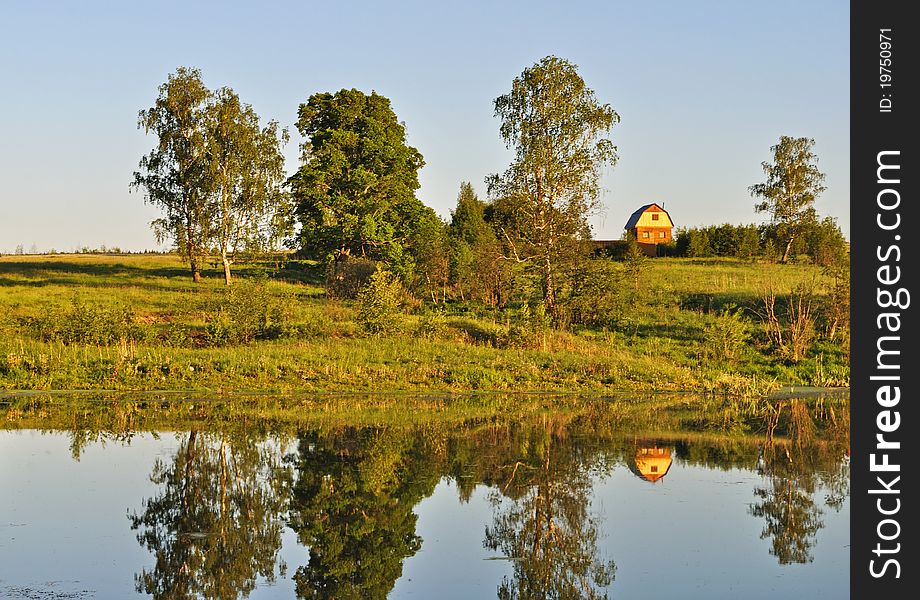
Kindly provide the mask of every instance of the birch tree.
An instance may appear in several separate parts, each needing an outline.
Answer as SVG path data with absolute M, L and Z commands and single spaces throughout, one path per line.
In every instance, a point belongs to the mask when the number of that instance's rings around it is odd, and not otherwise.
M 515 159 L 504 173 L 490 176 L 487 180 L 489 193 L 494 200 L 495 221 L 506 259 L 524 263 L 539 277 L 543 301 L 548 313 L 555 315 L 558 291 L 563 276 L 562 267 L 584 240 L 590 239 L 589 215 L 599 208 L 599 182 L 602 166 L 615 164 L 617 157 L 616 148 L 608 136 L 613 125 L 619 122 L 619 116 L 610 105 L 600 103 L 579 74 L 575 65 L 564 59 L 548 56 L 524 71 L 513 81 L 511 91 L 494 100 L 495 115 L 501 119 L 500 133 L 507 147 L 514 149 Z
M 138 128 L 158 136 L 158 142 L 151 152 L 142 158 L 130 187 L 144 190 L 147 202 L 162 209 L 164 215 L 151 223 L 159 243 L 171 238 L 188 262 L 193 280 L 200 281 L 201 264 L 206 253 L 210 222 L 208 207 L 211 184 L 209 166 L 205 150 L 205 116 L 209 94 L 201 79 L 200 70 L 180 67 L 159 88 L 159 95 L 152 107 L 139 112 Z
M 771 214 L 773 223 L 777 225 L 777 233 L 785 243 L 781 263 L 787 263 L 793 243 L 807 225 L 816 221 L 817 217 L 813 205 L 816 198 L 826 189 L 823 184 L 826 176 L 817 167 L 817 156 L 813 153 L 814 140 L 809 138 L 794 138 L 787 136 L 781 136 L 779 143 L 771 147 L 774 157 L 772 163 L 762 162 L 762 168 L 767 177 L 765 182 L 754 185 L 749 188 L 751 195 L 762 200 L 755 204 L 755 211 L 760 212 L 767 212 Z
M 231 266 L 241 252 L 252 252 L 270 249 L 277 240 L 288 231 L 291 212 L 287 195 L 281 190 L 285 180 L 284 159 L 280 149 L 289 140 L 287 130 L 279 129 L 278 122 L 270 121 L 264 128 L 251 105 L 243 103 L 232 89 L 225 87 L 217 91 L 208 106 L 206 136 L 211 177 L 214 185 L 210 205 L 212 246 L 221 259 L 226 285 L 231 284 Z

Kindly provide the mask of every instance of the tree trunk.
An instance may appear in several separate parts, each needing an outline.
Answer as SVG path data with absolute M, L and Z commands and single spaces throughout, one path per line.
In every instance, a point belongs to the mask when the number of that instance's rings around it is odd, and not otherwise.
M 196 257 L 192 256 L 191 255 L 190 260 L 191 272 L 194 283 L 199 283 L 201 279 L 200 268 Z
M 556 300 L 554 279 L 554 275 L 551 260 L 549 256 L 545 256 L 543 268 L 543 288 L 544 304 L 548 314 L 555 317 L 555 308 Z
M 231 263 L 226 254 L 222 254 L 222 261 L 224 270 L 225 282 L 227 286 L 231 285 Z
M 785 247 L 783 255 L 781 259 L 781 264 L 785 264 L 787 263 L 791 248 L 794 240 L 794 236 L 790 236 Z

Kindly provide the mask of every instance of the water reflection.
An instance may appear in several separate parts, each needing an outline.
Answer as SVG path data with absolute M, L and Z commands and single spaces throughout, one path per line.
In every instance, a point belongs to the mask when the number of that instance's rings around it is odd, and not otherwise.
M 421 548 L 422 540 L 416 533 L 416 517 L 412 508 L 433 491 L 440 474 L 418 435 L 389 429 L 349 429 L 324 435 L 314 431 L 301 435 L 296 463 L 297 482 L 293 489 L 290 524 L 297 533 L 299 542 L 310 548 L 308 564 L 298 567 L 295 577 L 298 598 L 339 598 L 346 599 L 385 598 L 401 574 L 404 559 L 413 555 Z
M 250 436 L 214 435 L 193 430 L 183 437 L 177 452 L 171 460 L 157 459 L 150 480 L 159 487 L 160 494 L 144 501 L 142 513 L 130 512 L 131 528 L 138 531 L 137 540 L 155 556 L 155 566 L 150 570 L 144 570 L 136 576 L 136 590 L 159 599 L 203 598 L 228 599 L 246 596 L 255 588 L 258 576 L 273 582 L 277 570 L 283 573 L 285 567 L 276 560 L 281 546 L 282 518 L 289 500 L 291 479 L 289 470 L 279 463 L 277 448 L 270 444 L 257 444 Z
M 671 448 L 667 447 L 661 447 L 656 443 L 641 443 L 637 449 L 634 460 L 630 464 L 630 469 L 634 474 L 643 479 L 652 483 L 656 483 L 666 475 L 672 464 Z
M 823 407 L 819 405 L 818 419 L 802 400 L 793 399 L 776 403 L 766 418 L 768 437 L 760 449 L 758 471 L 768 483 L 753 490 L 758 499 L 750 508 L 751 515 L 762 518 L 766 521 L 760 538 L 771 540 L 770 554 L 777 557 L 780 564 L 812 562 L 816 535 L 824 525 L 821 519 L 823 512 L 814 499 L 816 487 L 821 484 L 829 490 L 826 505 L 837 511 L 849 492 L 848 458 L 843 443 L 847 438 L 842 428 L 849 426 L 848 417 L 841 420 L 833 409 L 824 414 L 820 412 Z M 778 443 L 774 433 L 784 420 L 789 439 L 784 443 Z M 822 416 L 829 426 L 831 435 L 819 439 L 817 429 Z
M 566 424 L 547 421 L 520 431 L 513 431 L 499 461 L 498 474 L 508 478 L 491 496 L 495 511 L 492 524 L 485 530 L 484 547 L 501 552 L 513 561 L 513 576 L 504 578 L 497 591 L 500 600 L 558 598 L 607 598 L 605 590 L 612 583 L 616 567 L 613 560 L 605 560 L 599 556 L 597 545 L 599 522 L 589 511 L 589 501 L 593 485 L 592 472 L 594 465 L 591 454 L 581 453 L 578 445 L 568 442 Z
M 524 417 L 516 415 L 351 426 L 333 422 L 312 426 L 295 421 L 262 427 L 218 417 L 178 434 L 178 446 L 166 457 L 157 459 L 149 476 L 157 491 L 127 511 L 131 530 L 153 561 L 135 575 L 136 591 L 159 599 L 247 597 L 265 583 L 291 572 L 297 598 L 386 599 L 402 576 L 405 564 L 427 544 L 419 532 L 418 506 L 446 480 L 460 503 L 468 502 L 477 488 L 489 490 L 491 516 L 482 523 L 481 547 L 507 560 L 507 574 L 496 583 L 495 594 L 500 600 L 550 598 L 605 598 L 616 594 L 628 548 L 605 542 L 619 533 L 593 505 L 599 482 L 622 482 L 612 476 L 624 466 L 642 481 L 634 484 L 659 498 L 687 483 L 680 472 L 694 468 L 756 472 L 739 513 L 742 520 L 755 519 L 773 564 L 812 563 L 828 511 L 841 511 L 849 494 L 848 403 L 787 399 L 755 407 L 729 406 L 732 431 L 721 430 L 681 404 L 669 412 L 625 414 L 604 403 Z M 89 444 L 107 440 L 130 444 L 132 428 L 98 425 L 71 429 L 71 448 L 76 459 Z M 307 554 L 289 566 L 280 559 L 284 527 L 290 528 Z M 719 489 L 696 486 L 700 498 L 682 497 L 679 502 L 703 503 Z M 616 504 L 618 497 L 608 495 L 605 502 Z

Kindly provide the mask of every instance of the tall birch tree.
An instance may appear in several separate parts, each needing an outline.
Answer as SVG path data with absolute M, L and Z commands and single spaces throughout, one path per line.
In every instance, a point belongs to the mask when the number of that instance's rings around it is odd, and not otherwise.
M 206 150 L 205 116 L 210 93 L 203 83 L 199 69 L 180 67 L 159 88 L 159 96 L 151 108 L 139 111 L 138 128 L 158 136 L 158 144 L 140 160 L 139 170 L 135 172 L 131 188 L 144 190 L 147 202 L 162 209 L 164 215 L 151 223 L 159 243 L 171 238 L 188 262 L 193 280 L 200 281 L 201 264 L 207 252 L 207 243 L 210 232 L 209 197 L 212 186 Z
M 511 91 L 494 100 L 495 115 L 501 119 L 500 133 L 507 147 L 514 149 L 515 159 L 505 172 L 487 177 L 489 193 L 494 200 L 495 221 L 506 258 L 526 264 L 539 279 L 544 303 L 548 313 L 556 315 L 557 295 L 564 276 L 564 266 L 590 236 L 589 215 L 599 208 L 599 181 L 603 165 L 613 166 L 617 159 L 616 148 L 608 136 L 619 116 L 609 104 L 601 104 L 570 61 L 553 56 L 548 56 L 525 70 L 513 81 Z
M 793 244 L 807 226 L 818 219 L 813 205 L 815 200 L 826 189 L 824 185 L 825 175 L 817 167 L 817 156 L 813 153 L 814 140 L 806 137 L 795 138 L 788 136 L 781 136 L 779 143 L 771 147 L 773 154 L 773 162 L 762 162 L 762 168 L 767 177 L 765 182 L 754 185 L 749 188 L 751 195 L 762 200 L 754 205 L 757 212 L 767 212 L 771 214 L 773 223 L 777 225 L 777 233 L 785 242 L 781 263 L 785 264 L 788 260 Z

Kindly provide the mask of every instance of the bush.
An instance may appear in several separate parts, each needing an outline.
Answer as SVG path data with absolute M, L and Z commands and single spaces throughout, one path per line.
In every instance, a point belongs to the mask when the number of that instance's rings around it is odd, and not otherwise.
M 280 299 L 272 296 L 263 281 L 238 280 L 238 282 L 221 292 L 209 309 L 205 331 L 209 343 L 216 346 L 221 346 L 247 343 L 257 339 L 270 339 L 279 337 L 287 332 L 289 318 Z
M 704 328 L 701 354 L 706 358 L 713 358 L 717 360 L 730 361 L 735 359 L 738 352 L 750 340 L 749 321 L 743 315 L 743 310 L 734 305 L 730 305 L 719 313 L 711 323 Z
M 361 288 L 357 295 L 358 309 L 358 322 L 361 328 L 367 333 L 376 335 L 391 332 L 397 327 L 401 310 L 402 300 L 405 293 L 402 285 L 396 276 L 389 272 L 378 267 L 365 286 Z
M 426 314 L 422 316 L 415 331 L 415 336 L 427 339 L 435 339 L 442 335 L 446 329 L 447 321 L 444 312 L 439 309 L 431 313 Z
M 588 326 L 611 326 L 622 316 L 632 294 L 631 288 L 624 285 L 625 271 L 618 265 L 606 260 L 587 260 L 580 264 L 573 275 L 571 293 L 564 307 L 568 312 L 570 323 Z
M 359 290 L 367 284 L 377 267 L 374 261 L 364 258 L 356 258 L 341 254 L 329 263 L 326 276 L 326 293 L 329 298 L 336 298 L 353 299 L 357 297 Z
M 106 307 L 84 303 L 75 298 L 68 309 L 51 311 L 42 316 L 29 319 L 27 325 L 37 337 L 45 341 L 55 341 L 67 344 L 78 344 L 109 345 L 122 340 L 142 341 L 150 336 L 151 330 L 136 320 L 134 312 L 131 308 L 119 305 Z

